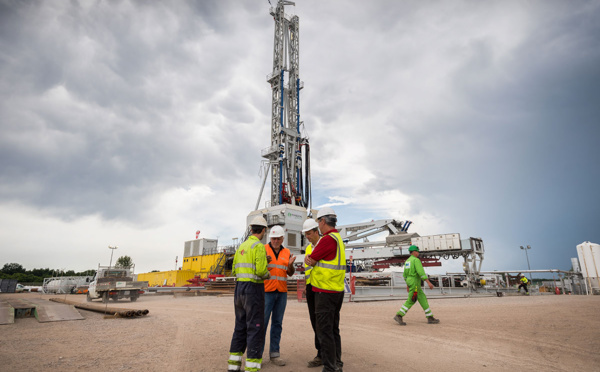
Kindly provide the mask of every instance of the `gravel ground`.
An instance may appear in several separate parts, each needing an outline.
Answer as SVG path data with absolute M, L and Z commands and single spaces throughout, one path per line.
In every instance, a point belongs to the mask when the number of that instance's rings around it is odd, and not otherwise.
M 344 371 L 600 371 L 600 296 L 566 296 L 546 295 L 448 299 L 431 299 L 430 304 L 435 316 L 442 321 L 437 325 L 428 325 L 418 304 L 405 316 L 407 326 L 401 327 L 391 319 L 403 301 L 345 303 L 342 308 L 341 325 Z M 150 310 L 149 315 L 139 318 L 114 318 L 86 310 L 79 310 L 86 320 L 40 323 L 34 318 L 16 318 L 14 324 L 0 325 L 0 371 L 226 371 L 228 351 L 234 324 L 233 297 L 195 297 L 164 295 L 144 295 L 135 304 L 127 301 L 111 302 L 108 306 Z M 280 353 L 288 364 L 280 368 L 264 360 L 263 371 L 277 372 L 321 370 L 307 368 L 305 363 L 316 355 L 306 305 L 290 297 L 285 317 Z M 0 294 L 0 299 L 15 298 L 44 298 L 59 297 L 85 303 L 83 295 L 44 295 L 36 293 L 18 294 Z

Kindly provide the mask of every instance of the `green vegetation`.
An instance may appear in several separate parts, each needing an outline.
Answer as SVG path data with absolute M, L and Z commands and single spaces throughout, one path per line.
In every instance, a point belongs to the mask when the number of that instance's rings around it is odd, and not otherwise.
M 115 267 L 120 268 L 126 268 L 128 269 L 132 267 L 133 266 L 133 262 L 130 256 L 122 256 L 118 258 L 116 262 Z
M 93 276 L 96 270 L 91 269 L 81 272 L 76 272 L 72 270 L 65 271 L 46 268 L 27 270 L 21 265 L 17 263 L 6 263 L 0 271 L 0 279 L 16 279 L 21 283 L 37 283 L 42 284 L 44 278 L 63 276 Z

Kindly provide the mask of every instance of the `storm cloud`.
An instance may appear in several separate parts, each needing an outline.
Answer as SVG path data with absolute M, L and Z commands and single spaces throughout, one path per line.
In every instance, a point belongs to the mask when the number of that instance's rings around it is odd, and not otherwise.
M 518 245 L 531 245 L 532 267 L 569 269 L 576 245 L 586 240 L 599 242 L 598 220 L 600 77 L 600 3 L 593 1 L 476 2 L 304 1 L 285 10 L 300 16 L 300 76 L 305 84 L 299 106 L 311 146 L 314 207 L 334 204 L 342 224 L 385 218 L 414 220 L 411 230 L 421 234 L 452 233 L 482 237 L 486 245 L 485 269 L 510 269 L 527 267 Z M 1 264 L 15 261 L 27 267 L 87 269 L 108 258 L 107 244 L 116 244 L 137 263 L 139 272 L 171 268 L 174 257 L 182 254 L 183 241 L 193 239 L 195 231 L 226 244 L 243 232 L 246 215 L 254 208 L 260 188 L 260 149 L 269 146 L 271 90 L 265 78 L 272 68 L 273 22 L 267 1 L 146 2 L 142 1 L 0 1 L 0 220 L 5 226 L 0 233 Z

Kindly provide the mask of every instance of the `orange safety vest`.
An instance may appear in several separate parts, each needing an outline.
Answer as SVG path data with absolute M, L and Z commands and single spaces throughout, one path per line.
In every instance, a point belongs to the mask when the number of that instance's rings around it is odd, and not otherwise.
M 271 262 L 267 265 L 270 275 L 270 279 L 264 281 L 265 292 L 272 292 L 277 291 L 287 293 L 287 270 L 291 253 L 288 248 L 281 247 L 277 259 L 273 250 L 269 243 L 265 245 L 266 254 L 272 258 Z

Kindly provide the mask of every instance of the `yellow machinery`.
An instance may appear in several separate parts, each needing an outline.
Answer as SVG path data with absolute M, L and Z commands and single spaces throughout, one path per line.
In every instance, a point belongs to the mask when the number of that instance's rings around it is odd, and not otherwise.
M 183 270 L 190 270 L 196 272 L 200 277 L 205 278 L 210 274 L 211 269 L 218 261 L 222 254 L 223 253 L 217 253 L 215 254 L 204 255 L 200 256 L 184 257 L 182 267 Z
M 181 270 L 176 270 L 138 274 L 138 280 L 143 281 L 148 281 L 149 286 L 174 286 L 179 287 L 192 284 L 188 280 L 196 277 L 205 279 L 212 274 L 227 274 L 230 269 L 226 270 L 225 266 L 228 256 L 233 255 L 228 253 L 217 252 L 217 241 L 209 239 L 198 239 L 185 242 L 184 247 L 184 256 Z

